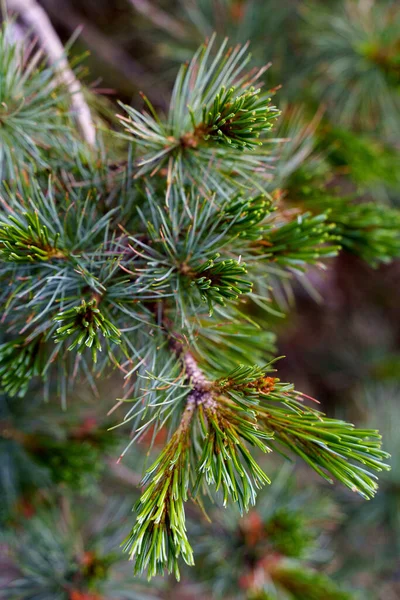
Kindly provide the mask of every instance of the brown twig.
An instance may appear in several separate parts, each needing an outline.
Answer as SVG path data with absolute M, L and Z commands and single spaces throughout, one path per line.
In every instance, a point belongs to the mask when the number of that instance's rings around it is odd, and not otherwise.
M 171 343 L 171 347 L 179 358 L 181 359 L 186 379 L 192 385 L 192 389 L 187 398 L 187 405 L 191 405 L 195 406 L 204 405 L 209 407 L 214 406 L 214 400 L 211 389 L 211 385 L 198 365 L 196 360 L 190 351 L 184 349 L 181 343 L 179 343 L 175 337 Z
M 43 8 L 37 4 L 36 0 L 8 0 L 8 5 L 9 9 L 18 13 L 23 21 L 32 31 L 38 39 L 39 43 L 46 55 L 49 63 L 54 66 L 59 75 L 59 79 L 66 85 L 70 92 L 71 96 L 71 104 L 73 108 L 75 117 L 82 135 L 88 144 L 94 146 L 96 139 L 96 133 L 91 114 L 82 92 L 82 88 L 78 80 L 71 69 L 65 55 L 64 48 Z

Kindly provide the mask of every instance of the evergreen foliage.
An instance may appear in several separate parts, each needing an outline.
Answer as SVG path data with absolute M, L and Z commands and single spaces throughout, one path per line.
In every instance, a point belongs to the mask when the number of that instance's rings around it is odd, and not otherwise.
M 27 392 L 31 381 L 34 377 L 41 376 L 44 370 L 45 364 L 45 354 L 43 345 L 43 341 L 39 338 L 35 338 L 31 341 L 27 342 L 23 338 L 4 343 L 0 347 L 0 379 L 2 392 L 6 393 L 10 396 L 17 396 L 23 397 Z
M 275 120 L 279 113 L 270 103 L 270 96 L 253 87 L 267 68 L 245 72 L 250 58 L 246 46 L 229 48 L 227 39 L 213 55 L 214 37 L 206 44 L 201 46 L 189 64 L 181 67 L 173 89 L 168 115 L 161 119 L 148 99 L 144 98 L 148 112 L 140 112 L 128 106 L 123 106 L 128 115 L 120 117 L 128 132 L 128 140 L 131 136 L 138 141 L 139 151 L 137 163 L 139 168 L 137 176 L 149 171 L 153 174 L 166 164 L 171 173 L 177 173 L 185 179 L 190 172 L 192 178 L 204 177 L 204 169 L 218 147 L 222 146 L 211 182 L 221 169 L 225 173 L 233 170 L 246 179 L 250 179 L 250 171 L 261 170 L 266 157 L 261 153 L 252 155 L 247 152 L 262 145 L 262 137 L 272 126 L 271 120 Z
M 98 308 L 96 298 L 87 302 L 83 300 L 81 305 L 73 307 L 56 315 L 53 320 L 64 323 L 61 327 L 57 328 L 55 342 L 61 342 L 75 336 L 74 340 L 68 348 L 69 352 L 77 348 L 81 354 L 84 350 L 84 346 L 92 349 L 92 357 L 94 362 L 97 363 L 97 351 L 102 350 L 101 342 L 99 338 L 99 332 L 105 338 L 109 339 L 111 343 L 119 344 L 120 331 L 108 320 L 104 316 Z
M 24 169 L 42 170 L 51 169 L 61 162 L 62 147 L 71 135 L 71 119 L 68 114 L 67 91 L 56 80 L 54 67 L 48 66 L 43 52 L 28 41 L 24 43 L 13 40 L 12 27 L 6 22 L 2 22 L 0 33 L 0 179 L 16 179 L 20 171 Z
M 7 32 L 7 22 L 1 32 L 0 172 L 8 181 L 0 189 L 0 264 L 2 320 L 8 340 L 0 346 L 0 375 L 2 390 L 13 397 L 28 394 L 31 381 L 41 379 L 65 401 L 68 389 L 86 379 L 95 391 L 97 380 L 115 370 L 127 383 L 117 406 L 131 404 L 121 424 L 133 426 L 131 438 L 121 458 L 138 439 L 145 440 L 150 451 L 158 434 L 168 432 L 165 446 L 142 480 L 142 493 L 135 506 L 135 521 L 123 547 L 133 561 L 135 574 L 159 575 L 167 571 L 179 579 L 181 561 L 192 566 L 194 559 L 187 531 L 185 507 L 189 499 L 201 506 L 208 497 L 245 513 L 254 505 L 260 489 L 271 481 L 264 471 L 261 453 L 288 451 L 299 457 L 330 483 L 334 478 L 367 500 L 377 492 L 376 473 L 389 469 L 377 430 L 361 429 L 311 408 L 313 400 L 274 375 L 273 338 L 268 330 L 270 314 L 279 312 L 279 291 L 293 274 L 301 278 L 310 266 L 323 267 L 344 248 L 374 266 L 400 257 L 400 211 L 328 193 L 306 169 L 290 169 L 285 194 L 272 194 L 276 156 L 270 131 L 280 113 L 271 103 L 272 91 L 263 91 L 260 81 L 267 68 L 250 68 L 247 45 L 230 47 L 227 40 L 218 47 L 213 36 L 178 73 L 167 114 L 160 115 L 145 96 L 143 112 L 122 104 L 124 133 L 107 133 L 95 149 L 84 145 L 63 107 L 65 93 L 53 85 L 53 71 L 36 55 L 25 54 Z M 349 596 L 324 576 L 298 567 L 296 556 L 282 539 L 275 546 L 289 558 L 272 564 L 269 573 L 275 587 L 252 591 L 248 598 L 276 599 L 285 597 L 346 600 Z M 35 444 L 24 440 L 33 461 L 45 465 L 54 483 L 83 483 L 72 475 L 75 468 L 83 473 L 81 454 L 87 455 L 88 472 L 96 461 L 96 444 L 71 442 L 68 448 L 50 437 Z M 297 520 L 281 512 L 267 526 L 290 529 L 295 537 L 302 528 Z M 374 111 L 363 93 L 364 79 L 349 119 Z M 41 576 L 40 568 L 24 585 L 33 586 Z M 108 137 L 123 141 L 121 153 L 114 141 L 108 149 Z M 66 580 L 66 561 L 61 559 Z
M 288 183 L 288 197 L 315 212 L 322 210 L 328 213 L 327 217 L 331 230 L 331 234 L 340 240 L 341 247 L 358 256 L 375 268 L 381 263 L 388 263 L 395 259 L 400 257 L 400 223 L 398 210 L 372 202 L 357 202 L 357 198 L 347 197 L 341 197 L 336 190 L 326 190 L 323 175 L 310 169 L 304 168 L 298 170 Z

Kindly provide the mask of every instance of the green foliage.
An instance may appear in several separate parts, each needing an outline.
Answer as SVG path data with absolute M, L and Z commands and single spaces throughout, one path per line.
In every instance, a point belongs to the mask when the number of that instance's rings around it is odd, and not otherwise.
M 135 574 L 142 573 L 147 570 L 149 579 L 158 574 L 163 574 L 165 567 L 169 573 L 173 572 L 178 581 L 180 577 L 178 560 L 181 555 L 187 565 L 193 565 L 193 552 L 188 540 L 186 532 L 184 502 L 187 501 L 190 472 L 188 441 L 190 422 L 193 406 L 189 403 L 182 419 L 180 427 L 155 462 L 147 471 L 141 485 L 151 482 L 136 504 L 137 521 L 126 541 L 124 548 L 135 561 Z
M 6 393 L 10 396 L 16 396 L 23 397 L 27 393 L 30 383 L 33 378 L 42 376 L 47 362 L 45 348 L 43 339 L 39 337 L 27 342 L 24 338 L 4 343 L 0 345 L 0 379 L 2 392 Z
M 297 177 L 302 155 L 311 153 L 302 128 L 284 171 L 268 134 L 278 111 L 270 104 L 270 95 L 255 88 L 266 68 L 246 71 L 250 59 L 245 45 L 228 48 L 226 41 L 215 51 L 212 37 L 178 73 L 167 117 L 159 117 L 145 98 L 148 113 L 124 106 L 128 117 L 120 117 L 128 133 L 119 136 L 130 144 L 129 154 L 118 162 L 102 148 L 91 152 L 77 139 L 72 128 L 47 141 L 46 155 L 51 171 L 50 184 L 42 173 L 47 164 L 30 152 L 36 167 L 2 191 L 3 212 L 0 216 L 0 267 L 2 320 L 8 333 L 19 340 L 0 347 L 2 387 L 13 394 L 26 393 L 30 378 L 39 375 L 65 399 L 67 387 L 86 380 L 94 390 L 96 380 L 116 365 L 127 383 L 117 405 L 129 406 L 121 425 L 132 425 L 131 439 L 120 458 L 139 437 L 150 451 L 159 433 L 168 440 L 144 478 L 142 495 L 135 506 L 136 520 L 125 544 L 137 574 L 147 571 L 149 578 L 166 570 L 179 578 L 179 560 L 193 564 L 193 554 L 186 531 L 185 501 L 194 497 L 201 506 L 204 497 L 236 505 L 243 514 L 254 504 L 259 489 L 268 482 L 258 451 L 288 448 L 329 481 L 331 476 L 368 499 L 378 489 L 372 471 L 387 469 L 376 430 L 358 430 L 344 421 L 329 418 L 306 405 L 307 397 L 271 375 L 273 339 L 268 330 L 273 294 L 294 273 L 301 277 L 308 265 L 324 266 L 323 260 L 336 255 L 339 243 L 373 264 L 398 257 L 398 213 L 370 205 L 299 193 L 301 209 L 287 211 L 278 200 L 285 173 Z M 100 450 L 92 441 L 49 437 L 31 445 L 32 454 L 56 483 L 75 484 L 74 471 L 95 475 Z M 282 569 L 280 586 L 298 597 L 314 578 L 318 595 L 331 594 L 329 581 L 304 573 L 301 580 L 297 567 L 289 577 Z M 285 529 L 281 547 L 289 554 L 290 541 L 302 536 L 299 520 L 280 514 L 269 525 Z M 21 79 L 31 82 L 43 72 L 32 63 Z M 27 152 L 15 157 L 18 169 L 27 169 Z M 19 141 L 6 138 L 5 161 Z M 62 162 L 57 158 L 65 141 Z M 209 308 L 208 316 L 203 314 L 204 302 Z
M 102 345 L 100 339 L 100 333 L 109 342 L 113 344 L 121 344 L 120 332 L 101 312 L 97 305 L 97 300 L 93 299 L 89 301 L 82 300 L 81 305 L 73 307 L 56 315 L 54 319 L 65 324 L 56 329 L 55 343 L 61 342 L 72 337 L 73 341 L 68 348 L 69 352 L 77 348 L 78 352 L 82 353 L 86 347 L 91 349 L 93 361 L 97 363 L 97 351 L 102 351 Z
M 199 289 L 202 299 L 208 303 L 210 314 L 212 314 L 214 303 L 225 307 L 225 300 L 235 300 L 242 294 L 250 292 L 252 288 L 252 283 L 242 277 L 247 273 L 246 266 L 233 259 L 218 261 L 219 254 L 216 254 L 196 271 L 195 278 L 191 285 L 195 286 Z
M 175 84 L 167 117 L 164 121 L 156 113 L 149 101 L 145 98 L 149 113 L 141 113 L 133 108 L 122 105 L 129 117 L 120 117 L 128 133 L 128 139 L 136 140 L 139 152 L 138 175 L 151 171 L 155 173 L 168 163 L 168 169 L 178 173 L 195 162 L 204 167 L 213 155 L 215 149 L 222 145 L 224 152 L 217 155 L 223 163 L 220 168 L 244 172 L 249 168 L 262 167 L 263 159 L 255 155 L 254 160 L 241 153 L 261 144 L 261 136 L 271 128 L 271 119 L 278 117 L 278 110 L 270 104 L 269 94 L 261 93 L 252 86 L 266 69 L 246 75 L 244 70 L 251 56 L 246 56 L 247 46 L 228 48 L 225 40 L 213 57 L 214 36 L 208 43 L 200 48 L 189 64 L 182 66 Z
M 290 198 L 315 212 L 324 211 L 328 212 L 328 222 L 332 233 L 339 241 L 340 245 L 348 251 L 355 254 L 374 267 L 382 263 L 389 263 L 394 259 L 400 257 L 400 212 L 396 209 L 371 202 L 357 202 L 347 197 L 341 197 L 325 187 L 326 183 L 323 177 L 312 170 L 303 169 L 294 174 L 289 185 L 288 194 Z
M 232 201 L 224 207 L 224 229 L 229 224 L 229 233 L 248 240 L 256 240 L 260 238 L 263 230 L 263 222 L 269 215 L 273 209 L 271 200 L 266 195 L 258 195 L 253 198 L 243 199 L 240 194 L 233 197 Z
M 43 183 L 33 177 L 31 182 L 20 181 L 17 185 L 2 190 L 4 210 L 0 216 L 0 229 L 3 242 L 1 251 L 3 259 L 0 264 L 0 275 L 2 282 L 13 282 L 11 286 L 5 286 L 2 298 L 3 322 L 11 326 L 12 333 L 17 335 L 18 344 L 23 348 L 38 340 L 48 342 L 53 336 L 57 327 L 54 317 L 79 305 L 86 296 L 99 297 L 104 296 L 104 284 L 99 282 L 99 275 L 104 282 L 107 272 L 115 268 L 113 261 L 105 265 L 101 260 L 104 243 L 110 251 L 113 242 L 109 237 L 109 226 L 112 212 L 106 210 L 104 215 L 92 199 L 93 192 L 71 189 L 67 195 L 59 186 L 59 182 Z M 43 342 L 40 365 L 63 373 L 64 381 L 60 386 L 65 401 L 68 372 L 67 360 L 61 365 L 57 361 L 62 346 Z M 102 334 L 96 323 L 84 338 L 88 343 L 92 342 L 92 354 L 96 349 L 95 338 Z M 118 334 L 108 324 L 108 313 L 106 309 L 106 316 L 97 317 L 109 335 L 117 340 Z M 77 367 L 85 369 L 83 361 Z M 21 365 L 25 358 L 21 355 Z M 24 368 L 29 369 L 29 361 Z
M 60 259 L 65 258 L 64 253 L 56 247 L 60 234 L 57 232 L 51 240 L 46 225 L 42 225 L 39 220 L 38 213 L 34 213 L 26 213 L 17 217 L 11 215 L 9 218 L 10 224 L 2 223 L 0 229 L 0 252 L 4 260 L 16 262 L 28 262 L 49 261 L 53 259 Z
M 12 40 L 12 24 L 3 21 L 0 31 L 0 179 L 17 177 L 19 171 L 26 168 L 44 169 L 50 166 L 47 150 L 52 147 L 53 151 L 59 147 L 60 141 L 69 131 L 67 127 L 68 121 L 65 103 L 66 93 L 59 85 L 55 84 L 55 68 L 46 66 L 44 58 L 40 52 L 35 52 L 27 39 L 26 44 Z
M 137 519 L 125 548 L 135 560 L 135 572 L 141 573 L 147 568 L 150 577 L 166 568 L 179 576 L 176 558 L 182 553 L 185 562 L 191 565 L 192 557 L 186 534 L 183 502 L 191 495 L 221 490 L 222 502 L 225 507 L 231 497 L 243 514 L 254 503 L 258 489 L 270 481 L 246 446 L 254 446 L 265 452 L 283 447 L 298 455 L 326 480 L 333 482 L 329 474 L 368 500 L 375 494 L 377 487 L 374 474 L 369 470 L 381 471 L 389 468 L 383 461 L 389 455 L 381 449 L 380 435 L 374 430 L 358 430 L 352 425 L 343 421 L 328 418 L 322 413 L 304 405 L 305 396 L 295 391 L 292 385 L 284 384 L 269 375 L 273 367 L 239 366 L 225 377 L 209 382 L 198 368 L 192 354 L 180 354 L 193 390 L 188 393 L 181 422 L 165 449 L 146 475 L 143 483 L 150 483 L 137 505 Z M 197 475 L 194 485 L 190 485 L 190 471 Z
M 364 467 L 379 471 L 390 468 L 382 461 L 390 456 L 381 449 L 380 435 L 374 430 L 358 430 L 351 424 L 338 420 L 328 418 L 322 413 L 305 405 L 303 400 L 307 397 L 293 389 L 293 387 L 269 376 L 270 367 L 264 370 L 257 366 L 251 367 L 242 366 L 231 373 L 220 384 L 225 392 L 237 401 L 241 401 L 247 397 L 257 402 L 257 410 L 258 422 L 262 421 L 266 430 L 273 438 L 270 443 L 271 448 L 282 445 L 287 447 L 303 459 L 328 481 L 333 482 L 326 474 L 329 473 L 351 489 L 366 498 L 373 497 L 377 488 L 374 475 L 366 471 Z
M 323 477 L 332 483 L 332 479 L 326 473 L 330 474 L 352 490 L 357 492 L 367 499 L 372 497 L 377 491 L 376 477 L 364 467 L 379 471 L 390 468 L 382 461 L 390 457 L 387 453 L 381 450 L 381 436 L 374 430 L 356 430 L 353 425 L 339 420 L 329 419 L 319 412 L 308 408 L 303 408 L 298 400 L 299 395 L 295 394 L 293 398 L 289 394 L 286 402 L 287 408 L 266 405 L 263 416 L 267 428 L 274 432 L 276 442 L 288 448 L 304 460 Z
M 204 106 L 201 123 L 196 123 L 194 114 L 192 119 L 194 130 L 192 137 L 196 139 L 226 144 L 234 148 L 241 149 L 251 148 L 262 144 L 258 139 L 261 133 L 266 131 L 273 125 L 267 121 L 277 117 L 276 110 L 267 105 L 268 100 L 258 94 L 260 90 L 251 88 L 246 92 L 235 97 L 236 90 L 234 86 L 227 90 L 223 87 L 216 95 L 211 108 Z
M 340 239 L 339 235 L 334 235 L 334 225 L 328 222 L 329 216 L 328 211 L 327 214 L 313 215 L 306 213 L 296 216 L 287 222 L 273 222 L 270 232 L 262 238 L 262 249 L 264 257 L 281 265 L 304 271 L 307 265 L 315 264 L 322 259 L 336 256 L 340 248 L 337 244 Z
M 254 505 L 258 489 L 271 481 L 257 463 L 248 450 L 244 442 L 258 448 L 267 453 L 269 449 L 264 442 L 270 438 L 259 428 L 251 410 L 225 403 L 221 397 L 216 400 L 205 398 L 199 408 L 199 417 L 204 438 L 202 445 L 203 449 L 199 460 L 198 473 L 195 490 L 204 480 L 208 486 L 212 484 L 217 492 L 221 487 L 223 498 L 223 504 L 226 505 L 230 496 L 237 503 L 241 513 L 247 511 L 250 505 Z

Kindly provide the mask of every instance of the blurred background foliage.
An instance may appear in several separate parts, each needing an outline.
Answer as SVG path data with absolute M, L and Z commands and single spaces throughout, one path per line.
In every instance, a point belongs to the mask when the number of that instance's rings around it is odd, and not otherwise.
M 280 377 L 320 400 L 328 413 L 381 429 L 386 450 L 392 454 L 392 471 L 381 478 L 380 493 L 367 504 L 339 488 L 328 490 L 305 469 L 292 470 L 278 461 L 269 466 L 278 472 L 273 485 L 262 493 L 257 508 L 240 522 L 236 513 L 209 506 L 189 513 L 189 522 L 198 556 L 195 572 L 185 573 L 180 585 L 169 579 L 149 584 L 136 578 L 118 545 L 129 518 L 143 466 L 150 460 L 140 449 L 132 450 L 119 465 L 115 460 L 120 451 L 118 439 L 108 428 L 119 421 L 117 412 L 108 415 L 107 388 L 115 382 L 104 382 L 97 398 L 91 389 L 81 389 L 69 400 L 63 413 L 56 401 L 43 405 L 40 395 L 30 394 L 23 400 L 2 396 L 0 402 L 1 570 L 0 599 L 89 600 L 159 598 L 223 598 L 323 600 L 331 599 L 394 600 L 400 597 L 400 409 L 400 263 L 366 266 L 358 256 L 368 259 L 368 244 L 381 244 L 363 201 L 380 204 L 385 211 L 400 204 L 400 4 L 393 0 L 164 0 L 40 0 L 64 43 L 80 28 L 71 54 L 85 54 L 87 97 L 105 121 L 113 125 L 116 98 L 141 108 L 140 90 L 159 108 L 166 108 L 178 64 L 189 59 L 199 44 L 214 32 L 235 42 L 251 41 L 251 51 L 258 63 L 273 63 L 265 76 L 282 114 L 270 137 L 282 139 L 272 150 L 270 191 L 284 207 L 328 205 L 332 211 L 340 210 L 340 198 L 353 198 L 352 213 L 342 217 L 340 234 L 346 238 L 346 251 L 332 261 L 329 271 L 311 270 L 306 276 L 297 273 L 293 283 L 272 299 L 268 325 L 275 330 L 278 353 L 289 356 L 280 363 Z M 363 238 L 355 238 L 349 222 L 363 223 Z M 207 511 L 213 512 L 213 526 L 207 521 Z

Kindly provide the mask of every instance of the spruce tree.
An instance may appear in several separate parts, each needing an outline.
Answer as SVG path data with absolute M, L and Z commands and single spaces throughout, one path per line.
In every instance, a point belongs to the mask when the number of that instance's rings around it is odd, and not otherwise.
M 209 38 L 178 72 L 167 111 L 162 114 L 143 94 L 141 111 L 121 103 L 116 128 L 90 115 L 76 75 L 61 55 L 57 60 L 13 35 L 14 22 L 4 21 L 0 35 L 0 167 L 1 179 L 0 250 L 2 321 L 0 356 L 0 390 L 16 403 L 31 396 L 59 397 L 66 410 L 75 390 L 87 382 L 94 392 L 106 377 L 125 382 L 120 396 L 108 398 L 110 410 L 127 408 L 121 422 L 110 424 L 109 440 L 87 438 L 77 448 L 69 437 L 68 451 L 48 431 L 37 452 L 38 434 L 8 435 L 48 479 L 81 487 L 82 461 L 74 474 L 74 455 L 87 455 L 87 472 L 98 460 L 96 453 L 112 446 L 117 435 L 131 431 L 120 461 L 140 442 L 149 454 L 159 436 L 166 432 L 165 442 L 140 481 L 141 491 L 123 547 L 136 575 L 146 574 L 148 578 L 170 572 L 179 580 L 182 563 L 193 566 L 197 551 L 189 536 L 186 515 L 192 504 L 202 509 L 210 498 L 245 515 L 274 477 L 264 469 L 263 454 L 296 455 L 330 484 L 336 481 L 369 500 L 378 489 L 376 473 L 389 468 L 379 433 L 326 415 L 318 409 L 316 400 L 281 380 L 270 321 L 284 310 L 281 300 L 312 266 L 324 270 L 343 248 L 374 267 L 400 257 L 400 214 L 397 209 L 326 192 L 324 175 L 311 161 L 295 172 L 289 165 L 297 150 L 293 148 L 276 161 L 276 134 L 280 116 L 273 94 L 264 83 L 266 67 L 254 66 L 247 46 Z M 348 597 L 326 579 L 289 561 L 274 567 L 278 583 L 296 598 Z M 276 193 L 286 167 L 287 200 Z M 299 524 L 284 512 L 277 515 L 293 531 Z M 271 591 L 256 591 L 249 598 L 279 598 Z

